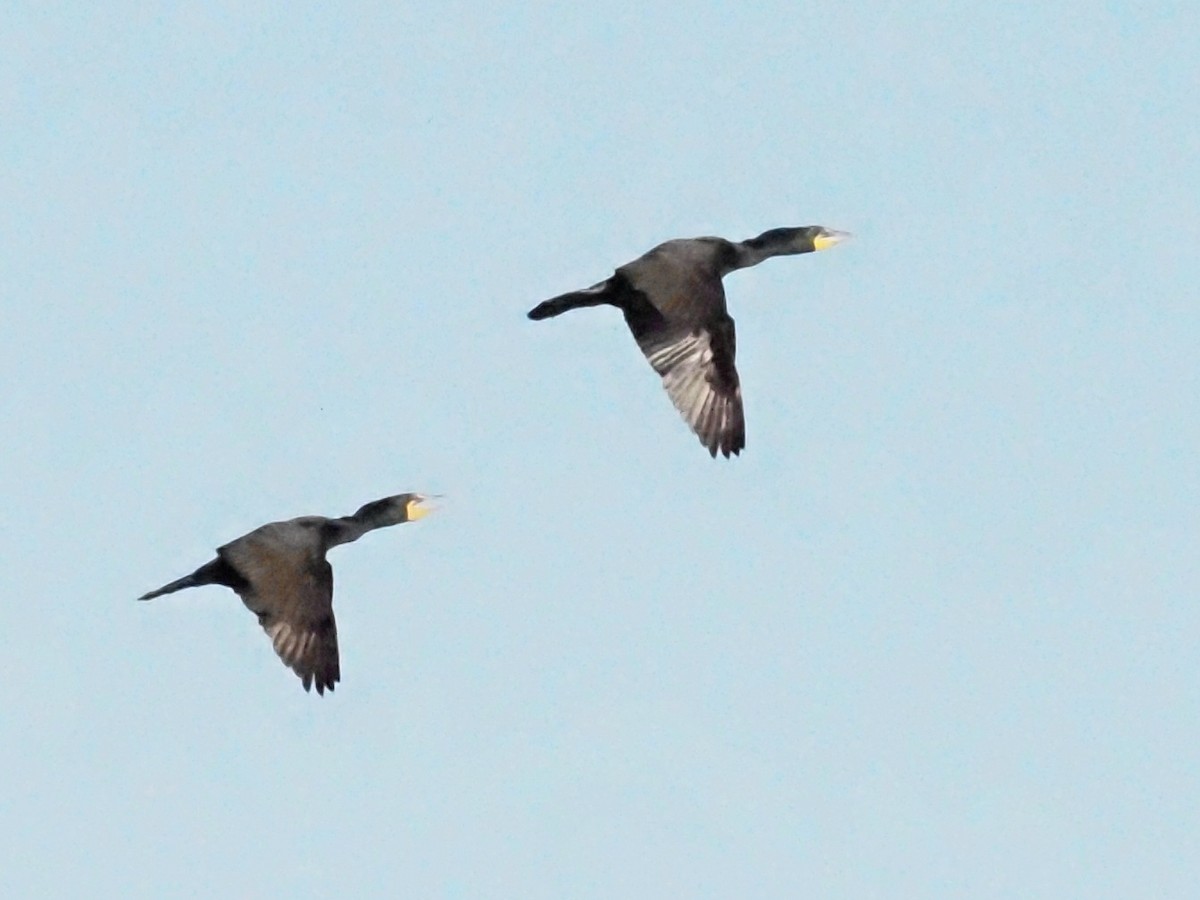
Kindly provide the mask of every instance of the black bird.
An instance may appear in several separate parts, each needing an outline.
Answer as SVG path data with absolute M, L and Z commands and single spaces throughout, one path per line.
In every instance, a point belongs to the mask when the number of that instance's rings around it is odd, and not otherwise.
M 138 598 L 147 600 L 187 588 L 216 584 L 232 588 L 257 617 L 282 661 L 301 678 L 306 692 L 315 684 L 318 694 L 333 690 L 340 677 L 336 625 L 332 608 L 333 574 L 325 554 L 332 547 L 354 541 L 369 531 L 423 518 L 430 510 L 428 497 L 412 492 L 367 503 L 351 516 L 336 518 L 308 516 L 266 524 L 217 549 L 217 557 L 192 573 Z
M 850 235 L 820 226 L 774 229 L 740 243 L 714 237 L 672 240 L 659 245 L 639 258 L 616 269 L 610 278 L 583 290 L 567 293 L 540 303 L 527 314 L 533 320 L 549 318 L 579 307 L 610 305 L 619 308 L 641 350 L 663 381 L 664 387 L 677 409 L 714 458 L 719 451 L 727 458 L 745 447 L 744 413 L 736 365 L 734 320 L 728 315 L 722 280 L 730 271 L 755 265 L 770 257 L 828 249 Z

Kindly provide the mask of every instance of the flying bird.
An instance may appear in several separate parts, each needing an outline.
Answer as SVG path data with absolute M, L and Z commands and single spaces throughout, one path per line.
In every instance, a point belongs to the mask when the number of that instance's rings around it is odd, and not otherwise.
M 712 456 L 737 454 L 745 447 L 745 425 L 740 384 L 735 365 L 735 321 L 728 315 L 722 278 L 731 271 L 756 265 L 769 257 L 824 250 L 848 238 L 850 234 L 818 226 L 773 229 L 746 241 L 732 242 L 715 236 L 666 241 L 633 261 L 617 268 L 613 276 L 588 288 L 554 297 L 535 306 L 527 315 L 537 321 L 582 307 L 609 305 L 619 308 L 641 351 L 659 375 L 674 405 Z
M 319 695 L 333 690 L 340 677 L 336 625 L 332 607 L 333 573 L 325 555 L 331 547 L 355 541 L 371 530 L 420 519 L 431 510 L 429 496 L 407 492 L 368 503 L 352 515 L 338 518 L 307 516 L 266 524 L 218 548 L 216 558 L 184 577 L 137 598 L 144 601 L 187 588 L 216 584 L 232 588 L 257 617 L 280 659 L 300 677 L 307 692 L 314 684 Z

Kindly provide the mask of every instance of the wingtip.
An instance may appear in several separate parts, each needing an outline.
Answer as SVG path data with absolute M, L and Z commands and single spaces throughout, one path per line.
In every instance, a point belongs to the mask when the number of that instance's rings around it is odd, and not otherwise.
M 732 440 L 727 442 L 722 442 L 722 436 L 717 435 L 711 444 L 706 442 L 702 436 L 700 439 L 701 443 L 710 454 L 711 458 L 716 459 L 719 453 L 723 458 L 728 459 L 732 457 L 739 456 L 744 447 L 744 443 L 740 444 L 734 443 Z

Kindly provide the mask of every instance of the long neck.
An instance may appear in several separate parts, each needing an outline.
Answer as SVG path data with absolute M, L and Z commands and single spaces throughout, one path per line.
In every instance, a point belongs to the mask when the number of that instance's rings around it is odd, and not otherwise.
M 328 520 L 323 530 L 325 539 L 326 548 L 352 542 L 358 539 L 368 532 L 392 523 L 381 521 L 376 517 L 366 516 L 357 514 Z
M 735 252 L 732 269 L 744 268 L 756 265 L 769 258 L 782 255 L 791 255 L 811 251 L 811 244 L 805 246 L 802 237 L 802 229 L 781 228 L 768 231 L 756 237 L 733 244 Z

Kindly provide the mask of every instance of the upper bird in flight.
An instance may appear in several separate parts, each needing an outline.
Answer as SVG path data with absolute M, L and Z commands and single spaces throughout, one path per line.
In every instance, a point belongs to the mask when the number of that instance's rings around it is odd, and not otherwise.
M 620 309 L 642 352 L 659 375 L 671 400 L 712 456 L 738 454 L 745 446 L 744 412 L 735 360 L 735 323 L 728 313 L 722 278 L 731 271 L 756 265 L 769 257 L 825 250 L 848 238 L 850 234 L 820 226 L 772 229 L 746 241 L 732 242 L 715 236 L 666 241 L 633 261 L 617 268 L 611 277 L 588 288 L 544 300 L 527 314 L 533 320 L 545 319 L 582 306 L 612 305 Z
M 428 496 L 406 493 L 367 503 L 351 516 L 335 518 L 308 516 L 266 524 L 217 549 L 217 557 L 190 574 L 138 598 L 148 600 L 186 588 L 215 584 L 231 587 L 257 617 L 282 661 L 300 677 L 306 692 L 315 684 L 318 694 L 333 690 L 340 677 L 336 625 L 332 608 L 333 574 L 325 554 L 332 547 L 354 541 L 369 531 L 422 518 L 430 511 Z

